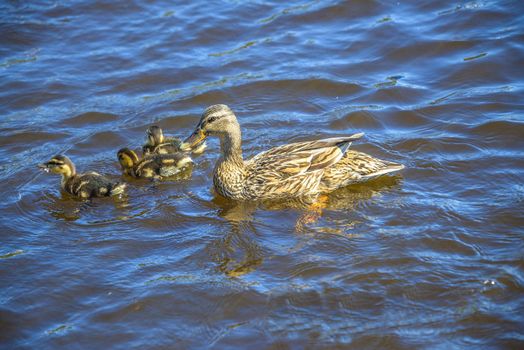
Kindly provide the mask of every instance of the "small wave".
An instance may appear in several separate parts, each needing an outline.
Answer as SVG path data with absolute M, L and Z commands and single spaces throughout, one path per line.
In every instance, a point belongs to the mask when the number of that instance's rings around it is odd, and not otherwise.
M 61 120 L 64 125 L 71 127 L 81 127 L 90 126 L 94 124 L 100 124 L 114 122 L 119 119 L 119 116 L 113 114 L 93 111 L 91 112 L 86 112 L 76 116 L 69 118 Z

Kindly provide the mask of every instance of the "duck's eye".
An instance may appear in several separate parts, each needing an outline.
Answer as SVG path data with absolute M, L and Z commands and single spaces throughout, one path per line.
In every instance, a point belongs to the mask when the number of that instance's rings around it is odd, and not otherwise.
M 220 117 L 217 116 L 212 116 L 214 117 L 210 117 L 207 121 L 207 123 L 211 123 L 215 121 Z

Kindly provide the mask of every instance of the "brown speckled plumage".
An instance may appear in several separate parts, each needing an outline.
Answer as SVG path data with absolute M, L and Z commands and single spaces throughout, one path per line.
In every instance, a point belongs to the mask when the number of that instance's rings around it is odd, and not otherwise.
M 310 196 L 330 192 L 340 187 L 359 182 L 384 174 L 402 169 L 403 165 L 378 159 L 360 152 L 348 151 L 351 142 L 363 137 L 362 133 L 349 136 L 294 143 L 276 147 L 258 154 L 245 162 L 242 156 L 240 127 L 234 113 L 226 105 L 214 105 L 205 110 L 195 131 L 185 142 L 189 145 L 201 141 L 208 135 L 219 136 L 221 143 L 221 156 L 215 167 L 213 179 L 215 190 L 224 197 L 240 200 L 247 200 Z

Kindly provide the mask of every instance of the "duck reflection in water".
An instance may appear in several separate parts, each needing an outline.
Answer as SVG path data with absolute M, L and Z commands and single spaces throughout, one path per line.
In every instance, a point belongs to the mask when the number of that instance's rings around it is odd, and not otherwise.
M 297 199 L 252 201 L 237 201 L 226 199 L 217 194 L 212 201 L 218 208 L 218 215 L 228 221 L 230 229 L 220 238 L 214 241 L 207 248 L 212 259 L 217 265 L 217 270 L 231 277 L 238 277 L 252 272 L 261 266 L 269 254 L 263 246 L 257 242 L 256 237 L 260 235 L 256 218 L 256 211 L 282 211 L 290 209 L 296 210 L 297 214 L 295 224 L 290 226 L 290 232 L 302 234 L 310 232 L 314 234 L 321 232 L 326 233 L 348 235 L 347 230 L 352 230 L 357 223 L 349 220 L 344 224 L 338 223 L 334 225 L 328 221 L 323 225 L 311 219 L 320 219 L 320 212 L 312 212 L 310 201 Z M 321 209 L 341 211 L 352 211 L 367 202 L 372 201 L 374 197 L 386 193 L 399 187 L 401 179 L 397 176 L 380 178 L 361 184 L 346 187 L 333 192 L 326 196 Z M 294 240 L 294 246 L 288 249 L 290 253 L 302 249 L 309 239 L 303 240 Z M 315 222 L 313 227 L 307 226 Z
M 216 262 L 218 271 L 230 277 L 239 277 L 255 270 L 262 265 L 265 254 L 262 247 L 252 238 L 254 227 L 247 228 L 244 223 L 232 226 L 229 232 L 209 246 L 210 253 L 212 260 Z
M 227 220 L 233 225 L 253 221 L 254 214 L 259 209 L 273 211 L 292 209 L 296 210 L 299 214 L 295 227 L 295 232 L 303 232 L 306 225 L 315 223 L 321 218 L 323 210 L 344 210 L 348 211 L 353 210 L 360 204 L 372 199 L 375 196 L 400 187 L 401 180 L 401 176 L 390 176 L 377 178 L 367 182 L 351 185 L 313 199 L 309 197 L 301 198 L 289 198 L 277 200 L 237 201 L 226 199 L 219 195 L 216 195 L 212 202 L 220 208 L 219 215 Z

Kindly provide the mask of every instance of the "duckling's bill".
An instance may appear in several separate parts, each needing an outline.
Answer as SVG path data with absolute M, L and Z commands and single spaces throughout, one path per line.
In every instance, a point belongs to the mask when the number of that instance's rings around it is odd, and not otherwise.
M 47 173 L 51 172 L 50 171 L 50 170 L 47 163 L 40 163 L 42 164 L 38 164 L 38 168 L 43 171 Z
M 51 169 L 65 164 L 64 161 L 54 158 L 45 163 L 38 164 L 38 168 L 47 173 L 51 172 Z

